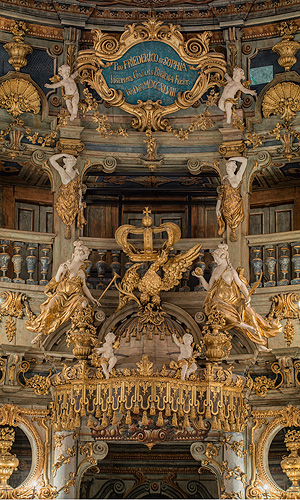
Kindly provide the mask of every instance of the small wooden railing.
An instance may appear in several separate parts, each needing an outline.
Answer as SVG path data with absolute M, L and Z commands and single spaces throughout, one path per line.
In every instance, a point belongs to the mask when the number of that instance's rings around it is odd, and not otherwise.
M 25 283 L 31 285 L 46 285 L 52 275 L 52 267 L 57 268 L 60 262 L 52 266 L 53 247 L 55 235 L 51 233 L 31 232 L 0 228 L 0 281 L 4 282 Z M 269 287 L 300 284 L 300 231 L 287 232 L 246 236 L 249 248 L 251 283 L 255 283 L 263 270 L 262 287 Z M 82 242 L 91 249 L 90 264 L 87 270 L 88 276 L 88 284 L 90 288 L 104 289 L 112 278 L 115 272 L 122 276 L 132 264 L 113 238 L 103 238 L 81 237 Z M 187 250 L 198 243 L 203 245 L 198 259 L 192 267 L 202 267 L 205 277 L 208 279 L 215 265 L 209 253 L 221 242 L 221 238 L 208 238 L 206 239 L 182 239 L 176 244 L 171 252 L 171 256 Z M 182 291 L 197 291 L 202 289 L 199 285 L 198 280 L 191 275 L 192 269 L 188 269 L 176 289 Z M 142 248 L 142 239 L 133 239 L 129 242 L 137 248 Z M 139 271 L 142 276 L 148 268 L 148 264 L 142 264 Z M 162 244 L 162 240 L 154 240 L 154 247 L 159 248 Z

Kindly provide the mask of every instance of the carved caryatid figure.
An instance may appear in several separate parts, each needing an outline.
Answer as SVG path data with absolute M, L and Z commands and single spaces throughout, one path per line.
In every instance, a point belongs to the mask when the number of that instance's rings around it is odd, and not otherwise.
M 63 153 L 53 155 L 49 160 L 51 165 L 57 170 L 61 178 L 61 183 L 57 199 L 55 205 L 55 207 L 59 216 L 67 227 L 65 236 L 68 240 L 70 237 L 70 228 L 77 215 L 77 227 L 81 229 L 86 222 L 83 214 L 83 210 L 86 205 L 82 201 L 82 184 L 80 178 L 78 169 L 74 168 L 77 161 L 75 157 L 68 154 Z M 63 166 L 60 165 L 57 160 L 63 157 Z
M 63 93 L 62 91 L 62 95 L 66 102 L 67 108 L 70 114 L 70 121 L 73 121 L 77 116 L 78 112 L 79 94 L 75 79 L 78 75 L 77 71 L 70 75 L 71 69 L 69 65 L 63 65 L 58 68 L 58 74 L 61 78 L 61 80 L 57 81 L 57 76 L 53 77 L 54 83 L 50 84 L 45 83 L 45 87 L 55 89 L 61 87 L 65 88 Z
M 218 234 L 221 235 L 225 232 L 225 221 L 231 230 L 230 239 L 232 241 L 237 241 L 236 229 L 244 219 L 244 215 L 243 200 L 240 192 L 241 188 L 241 181 L 247 165 L 247 159 L 243 157 L 231 157 L 226 163 L 226 170 L 227 174 L 223 177 L 221 185 L 219 189 L 219 196 L 216 207 L 216 211 L 218 222 Z M 239 169 L 236 162 L 241 162 Z
M 26 325 L 27 329 L 38 334 L 31 343 L 37 343 L 43 335 L 48 335 L 56 330 L 59 326 L 68 321 L 75 311 L 88 305 L 88 298 L 93 304 L 98 305 L 97 300 L 93 298 L 89 290 L 86 285 L 85 276 L 86 261 L 91 251 L 79 241 L 74 241 L 74 251 L 71 258 L 59 266 L 58 271 L 45 288 L 45 294 L 49 297 L 41 306 L 41 314 L 31 321 L 26 321 Z
M 108 332 L 103 343 L 102 347 L 96 348 L 95 351 L 97 354 L 101 354 L 100 360 L 98 360 L 97 364 L 101 365 L 104 376 L 108 379 L 112 370 L 117 362 L 117 358 L 114 354 L 114 349 L 119 349 L 119 342 L 116 342 L 116 335 L 112 332 Z
M 195 357 L 199 356 L 201 354 L 198 352 L 194 352 L 192 343 L 194 342 L 193 336 L 189 333 L 184 334 L 181 341 L 177 339 L 175 332 L 172 336 L 174 343 L 179 347 L 180 351 L 178 358 L 178 363 L 171 363 L 170 366 L 172 368 L 181 368 L 181 380 L 188 379 L 191 374 L 197 370 L 197 365 L 195 361 Z
M 245 334 L 254 342 L 262 346 L 266 345 L 266 338 L 274 337 L 283 330 L 279 320 L 268 321 L 261 317 L 254 309 L 251 305 L 251 294 L 254 290 L 248 292 L 246 279 L 244 278 L 242 269 L 235 270 L 230 262 L 227 244 L 220 244 L 212 254 L 217 266 L 212 273 L 209 284 L 202 275 L 202 270 L 198 267 L 194 273 L 200 280 L 207 293 L 204 304 L 205 313 L 208 317 L 212 311 L 217 309 L 224 317 L 226 322 L 224 329 L 229 330 L 233 328 L 237 328 Z
M 225 111 L 227 124 L 230 124 L 232 119 L 232 108 L 236 101 L 235 97 L 238 91 L 255 96 L 256 96 L 256 92 L 245 87 L 241 82 L 242 79 L 245 79 L 245 75 L 243 69 L 238 67 L 233 70 L 233 74 L 232 79 L 226 72 L 225 77 L 227 83 L 223 91 L 218 103 L 218 107 L 223 111 Z

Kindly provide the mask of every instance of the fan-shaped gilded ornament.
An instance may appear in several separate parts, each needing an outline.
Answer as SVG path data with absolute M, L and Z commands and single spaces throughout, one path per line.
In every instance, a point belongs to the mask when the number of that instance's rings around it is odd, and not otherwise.
M 0 107 L 6 109 L 14 118 L 25 112 L 32 112 L 36 115 L 40 110 L 41 103 L 39 95 L 33 84 L 26 80 L 21 78 L 15 78 L 4 81 L 0 86 Z
M 263 100 L 262 105 L 263 117 L 269 118 L 271 114 L 280 115 L 281 119 L 289 121 L 294 117 L 296 112 L 300 110 L 300 86 L 294 83 L 290 82 L 282 82 L 269 89 L 266 93 Z

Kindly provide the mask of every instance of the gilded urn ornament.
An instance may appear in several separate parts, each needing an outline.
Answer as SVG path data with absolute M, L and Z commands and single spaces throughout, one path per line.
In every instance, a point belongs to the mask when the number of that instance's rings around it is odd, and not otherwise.
M 288 477 L 292 481 L 292 485 L 287 491 L 287 493 L 292 494 L 300 494 L 300 488 L 299 484 L 300 476 L 300 457 L 298 453 L 300 449 L 300 431 L 291 430 L 286 433 L 285 440 L 286 447 L 291 454 L 286 457 L 284 457 L 280 464 L 283 471 Z
M 87 358 L 91 352 L 92 347 L 93 343 L 96 339 L 96 330 L 93 324 L 93 312 L 91 306 L 86 306 L 85 308 L 76 310 L 71 318 L 71 329 L 67 333 L 67 345 L 71 342 L 74 346 L 73 351 L 74 356 L 79 360 L 83 360 Z
M 15 22 L 11 30 L 13 34 L 13 42 L 10 42 L 4 45 L 4 49 L 9 53 L 10 58 L 8 61 L 14 68 L 16 72 L 19 72 L 23 67 L 27 65 L 27 61 L 26 57 L 31 54 L 33 50 L 31 46 L 24 43 L 24 38 L 28 30 L 26 24 L 22 21 L 15 21 Z
M 278 30 L 282 37 L 282 41 L 278 43 L 274 46 L 272 50 L 280 56 L 278 62 L 286 71 L 290 71 L 291 69 L 297 61 L 296 55 L 300 48 L 300 43 L 294 39 L 293 33 L 297 32 L 297 24 L 293 21 L 283 21 L 279 26 Z
M 16 470 L 19 464 L 19 461 L 14 454 L 13 456 L 9 451 L 14 443 L 15 437 L 15 431 L 11 428 L 5 427 L 0 429 L 0 491 L 12 489 L 12 487 L 7 484 L 7 482 L 11 476 L 14 470 Z

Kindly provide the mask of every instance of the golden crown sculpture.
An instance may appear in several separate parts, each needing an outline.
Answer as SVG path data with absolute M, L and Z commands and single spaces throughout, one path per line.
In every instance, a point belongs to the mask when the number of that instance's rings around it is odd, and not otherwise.
M 116 230 L 115 237 L 116 241 L 123 249 L 123 250 L 133 262 L 137 262 L 154 261 L 158 259 L 162 250 L 167 251 L 171 250 L 174 244 L 175 244 L 181 239 L 181 230 L 177 225 L 171 222 L 166 222 L 157 227 L 152 227 L 153 223 L 153 220 L 150 215 L 151 211 L 149 207 L 145 207 L 144 213 L 145 215 L 142 220 L 143 228 L 138 228 L 132 225 L 126 224 L 121 226 Z M 153 250 L 153 237 L 155 234 L 167 232 L 168 239 L 164 241 L 161 250 Z M 143 235 L 144 250 L 137 250 L 132 244 L 127 241 L 130 234 L 139 235 Z

